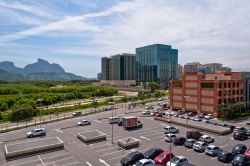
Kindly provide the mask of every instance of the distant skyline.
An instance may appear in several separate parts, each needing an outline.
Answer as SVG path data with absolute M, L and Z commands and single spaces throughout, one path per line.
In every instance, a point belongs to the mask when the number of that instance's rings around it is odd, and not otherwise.
M 235 71 L 250 71 L 250 0 L 244 0 L 142 0 L 64 0 L 66 1 L 58 0 L 0 0 L 0 61 L 13 61 L 17 67 L 23 67 L 30 63 L 34 63 L 39 58 L 45 59 L 51 63 L 58 63 L 67 71 L 86 77 L 96 77 L 96 74 L 101 71 L 101 57 L 124 53 L 135 53 L 135 48 L 147 45 L 158 43 L 170 45 L 179 50 L 179 63 L 182 64 L 197 61 L 201 63 L 221 63 L 225 66 L 231 67 Z

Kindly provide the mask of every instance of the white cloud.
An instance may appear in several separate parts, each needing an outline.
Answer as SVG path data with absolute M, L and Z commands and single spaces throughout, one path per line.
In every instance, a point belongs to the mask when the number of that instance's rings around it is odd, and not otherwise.
M 134 1 L 123 2 L 102 11 L 73 16 L 65 16 L 64 19 L 46 24 L 13 34 L 0 37 L 0 42 L 8 42 L 33 36 L 46 36 L 49 38 L 57 39 L 59 44 L 61 40 L 72 40 L 72 43 L 63 44 L 59 46 L 55 46 L 54 50 L 51 54 L 75 58 L 74 54 L 81 59 L 88 58 L 88 56 L 98 57 L 111 55 L 124 52 L 135 53 L 135 48 L 149 44 L 157 43 L 170 44 L 175 48 L 179 49 L 179 63 L 184 63 L 194 61 L 200 61 L 201 63 L 212 62 L 218 62 L 222 63 L 226 66 L 237 68 L 236 66 L 243 68 L 249 68 L 250 61 L 249 56 L 250 49 L 249 45 L 250 41 L 250 1 L 246 0 L 236 1 L 238 0 L 209 0 L 205 1 L 193 0 L 186 1 L 182 0 L 167 1 L 165 0 L 132 0 Z M 93 62 L 90 64 L 97 66 L 100 62 Z M 80 72 L 85 73 L 81 67 Z M 105 20 L 102 24 L 98 22 Z

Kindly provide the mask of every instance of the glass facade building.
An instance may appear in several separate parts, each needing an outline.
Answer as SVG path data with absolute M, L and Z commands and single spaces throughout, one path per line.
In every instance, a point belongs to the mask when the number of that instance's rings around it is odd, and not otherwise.
M 136 79 L 137 83 L 157 82 L 159 85 L 165 88 L 169 88 L 169 81 L 178 79 L 178 51 L 177 49 L 173 49 L 172 47 L 168 45 L 158 44 L 153 44 L 155 45 L 143 46 L 145 47 L 136 48 Z

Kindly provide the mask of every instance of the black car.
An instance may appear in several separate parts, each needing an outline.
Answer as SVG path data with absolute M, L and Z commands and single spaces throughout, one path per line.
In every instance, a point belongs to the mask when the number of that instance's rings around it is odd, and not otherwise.
M 117 123 L 118 126 L 122 126 L 122 119 L 118 121 L 120 122 Z
M 232 162 L 232 165 L 235 166 L 250 166 L 250 158 L 247 156 L 243 154 L 240 154 L 236 156 Z
M 180 146 L 184 145 L 184 144 L 186 140 L 186 138 L 184 137 L 176 137 L 173 142 L 175 145 L 179 145 Z
M 186 139 L 186 141 L 184 143 L 185 147 L 189 148 L 193 148 L 193 144 L 197 141 L 194 139 Z
M 235 156 L 239 154 L 243 154 L 247 151 L 247 147 L 245 145 L 241 144 L 238 144 L 234 147 L 233 148 L 231 152 L 231 153 L 235 155 Z
M 226 163 L 231 162 L 234 158 L 235 157 L 232 153 L 225 151 L 221 151 L 217 156 L 217 158 L 219 161 L 226 162 Z
M 230 129 L 232 132 L 235 128 L 235 126 L 227 124 L 226 123 L 224 127 L 229 128 L 230 128 Z
M 144 158 L 144 155 L 141 153 L 137 151 L 135 152 L 129 153 L 126 157 L 122 158 L 120 162 L 122 166 L 129 166 L 134 164 L 138 161 Z
M 233 137 L 235 140 L 241 140 L 242 141 L 248 138 L 247 134 L 245 133 L 247 132 L 238 131 L 236 132 L 234 132 Z
M 155 158 L 160 154 L 164 151 L 163 150 L 159 148 L 154 147 L 150 149 L 146 151 L 145 151 L 143 155 L 144 155 L 144 158 L 149 159 L 155 160 L 153 159 Z

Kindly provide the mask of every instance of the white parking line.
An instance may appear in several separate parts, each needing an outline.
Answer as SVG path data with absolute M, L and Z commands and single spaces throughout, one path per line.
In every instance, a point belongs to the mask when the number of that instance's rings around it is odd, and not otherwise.
M 15 166 L 22 165 L 34 162 L 38 161 L 42 161 L 40 159 L 38 160 L 34 160 L 21 163 L 13 165 L 11 166 Z
M 217 158 L 218 157 L 213 157 L 209 160 L 213 160 Z
M 117 153 L 121 152 L 125 152 L 123 150 L 119 150 L 114 152 L 108 153 L 106 153 L 100 156 L 105 156 Z
M 228 144 L 227 144 L 220 146 L 220 148 L 222 148 L 228 146 Z
M 80 162 L 73 162 L 71 163 L 69 163 L 61 166 L 67 166 L 79 163 Z
M 165 136 L 161 135 L 156 137 L 151 137 L 151 139 L 161 138 L 164 139 L 164 137 Z
M 96 148 L 108 145 L 110 144 L 106 142 L 107 143 L 95 146 L 91 146 L 91 148 Z M 93 145 L 92 143 L 91 145 Z
M 111 160 L 109 161 L 113 160 L 124 157 L 125 156 L 127 155 L 123 155 L 116 157 L 108 159 Z
M 37 155 L 39 159 L 42 163 L 43 166 L 45 166 L 44 162 L 43 161 L 40 156 L 41 155 Z
M 87 160 L 86 164 L 89 166 L 93 166 L 94 165 L 90 164 Z
M 193 150 L 194 149 L 189 149 L 187 150 L 188 152 Z
M 118 148 L 115 146 L 113 147 L 111 147 L 99 150 L 95 151 L 98 152 L 104 151 L 108 149 Z
M 149 140 L 147 141 L 152 140 L 148 138 L 143 136 L 142 136 L 139 137 L 147 140 Z
M 204 155 L 204 153 L 200 153 L 198 154 L 199 156 Z

